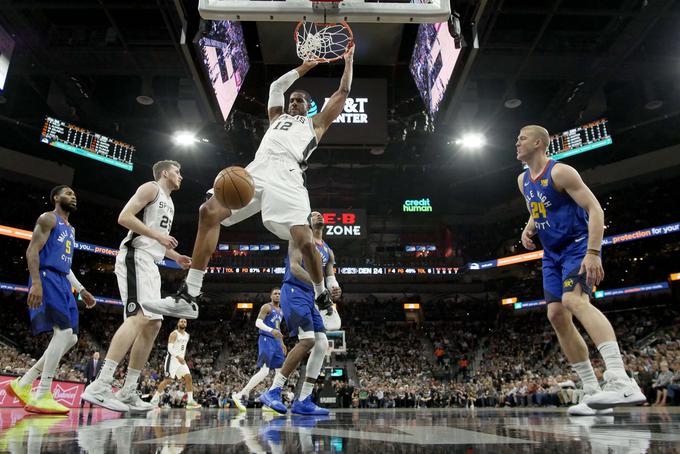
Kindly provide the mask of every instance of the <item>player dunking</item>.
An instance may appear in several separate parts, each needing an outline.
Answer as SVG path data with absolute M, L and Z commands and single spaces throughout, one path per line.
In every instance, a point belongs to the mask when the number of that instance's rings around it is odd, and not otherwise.
M 30 276 L 28 302 L 33 335 L 52 331 L 52 337 L 43 355 L 23 376 L 12 381 L 7 388 L 10 393 L 17 397 L 29 412 L 52 414 L 66 414 L 70 410 L 56 401 L 51 392 L 52 381 L 59 363 L 64 354 L 77 343 L 78 327 L 78 309 L 71 288 L 75 288 L 80 294 L 89 309 L 96 304 L 94 298 L 77 279 L 71 269 L 73 254 L 75 247 L 75 229 L 69 224 L 69 215 L 77 210 L 77 201 L 75 192 L 69 186 L 57 186 L 50 191 L 50 199 L 55 208 L 52 212 L 44 212 L 37 220 L 26 254 Z M 40 376 L 40 380 L 36 393 L 31 393 L 32 384 Z
M 221 223 L 226 226 L 234 225 L 260 211 L 265 227 L 281 239 L 291 240 L 304 259 L 311 279 L 316 303 L 321 310 L 331 307 L 332 300 L 324 285 L 322 265 L 314 244 L 309 224 L 310 205 L 303 174 L 311 154 L 332 123 L 343 110 L 351 85 L 354 47 L 344 55 L 345 66 L 338 90 L 331 96 L 324 110 L 311 118 L 306 117 L 310 102 L 309 94 L 301 90 L 291 92 L 287 114 L 283 112 L 284 100 L 283 94 L 296 80 L 307 73 L 318 62 L 306 62 L 273 82 L 270 88 L 268 111 L 270 125 L 258 149 L 254 159 L 246 168 L 252 177 L 255 185 L 255 193 L 251 202 L 242 209 L 231 210 L 223 206 L 214 196 L 202 205 L 199 211 L 199 224 L 192 259 L 192 264 L 184 285 L 174 297 L 143 303 L 149 311 L 165 315 L 196 318 L 198 314 L 198 304 L 204 274 L 210 258 L 217 245 Z
M 242 401 L 244 397 L 248 397 L 251 391 L 266 378 L 269 373 L 270 369 L 274 369 L 278 373 L 284 362 L 287 353 L 287 349 L 283 341 L 280 326 L 283 316 L 280 305 L 280 298 L 281 292 L 280 288 L 276 287 L 270 292 L 270 302 L 263 305 L 260 310 L 255 325 L 259 329 L 258 350 L 258 356 L 257 365 L 260 369 L 248 382 L 242 390 L 238 392 L 232 393 L 232 399 L 237 407 L 241 411 L 246 411 L 246 407 Z
M 154 180 L 141 185 L 119 214 L 118 223 L 130 230 L 121 243 L 119 252 L 116 258 L 115 269 L 119 290 L 124 306 L 124 322 L 115 333 L 99 375 L 84 391 L 82 398 L 91 403 L 116 411 L 145 411 L 155 408 L 152 404 L 142 401 L 136 392 L 140 372 L 148 358 L 161 325 L 162 316 L 145 311 L 139 303 L 149 299 L 160 299 L 161 279 L 156 262 L 166 257 L 174 260 L 185 269 L 191 264 L 190 258 L 176 252 L 177 240 L 170 235 L 174 214 L 174 205 L 170 194 L 181 186 L 180 164 L 175 161 L 158 161 L 153 166 Z M 124 357 L 130 351 L 127 374 L 123 388 L 115 395 L 111 391 L 114 374 L 119 363 Z
M 645 399 L 636 382 L 627 376 L 613 328 L 605 316 L 591 304 L 589 298 L 593 285 L 598 285 L 605 276 L 600 255 L 604 228 L 604 213 L 597 199 L 585 184 L 576 170 L 569 166 L 550 159 L 545 155 L 550 142 L 548 131 L 540 126 L 530 125 L 521 129 L 516 143 L 517 159 L 527 164 L 528 169 L 518 176 L 518 186 L 526 201 L 530 216 L 521 238 L 523 246 L 531 251 L 537 248 L 531 238 L 537 234 L 544 249 L 543 264 L 543 284 L 549 319 L 557 335 L 562 350 L 582 381 L 586 395 L 583 402 L 568 409 L 570 415 L 591 415 L 609 413 L 614 406 L 643 403 Z M 587 344 L 574 325 L 572 317 L 576 317 L 597 347 L 606 365 L 604 390 L 601 390 L 589 359 Z
M 152 404 L 157 404 L 164 389 L 169 384 L 175 379 L 183 379 L 185 383 L 185 387 L 187 394 L 187 398 L 186 409 L 194 409 L 202 407 L 193 398 L 193 384 L 191 374 L 187 364 L 185 356 L 190 336 L 186 331 L 187 323 L 186 319 L 178 319 L 177 329 L 170 334 L 167 348 L 168 352 L 165 359 L 164 370 L 165 376 L 164 380 L 160 383 L 151 401 Z
M 281 370 L 277 372 L 273 383 L 269 390 L 260 396 L 260 402 L 279 413 L 286 413 L 287 409 L 281 399 L 281 391 L 292 371 L 296 369 L 304 357 L 310 352 L 306 368 L 306 377 L 299 396 L 293 403 L 291 409 L 292 413 L 306 415 L 327 415 L 329 411 L 316 405 L 312 400 L 311 392 L 321 370 L 328 345 L 323 318 L 315 306 L 311 277 L 304 267 L 301 253 L 294 243 L 290 240 L 283 285 L 281 289 L 281 304 L 286 324 L 290 331 L 291 336 L 297 335 L 299 342 L 289 353 Z M 322 215 L 314 211 L 311 216 L 315 234 L 319 241 L 315 245 L 320 254 L 327 276 L 327 285 L 331 288 L 336 299 L 340 297 L 341 290 L 334 275 L 334 256 L 332 251 L 321 238 L 324 223 Z M 324 312 L 330 314 L 335 312 L 330 308 Z M 339 325 L 339 318 L 334 321 Z

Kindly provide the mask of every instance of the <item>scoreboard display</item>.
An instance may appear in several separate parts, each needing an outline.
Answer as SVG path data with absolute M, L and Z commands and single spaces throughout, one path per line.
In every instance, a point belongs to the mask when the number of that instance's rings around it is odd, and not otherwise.
M 60 120 L 47 116 L 41 132 L 41 142 L 79 155 L 130 171 L 133 169 L 132 157 L 135 150 L 134 146 L 125 143 Z
M 606 119 L 601 119 L 552 136 L 547 155 L 552 159 L 557 160 L 585 152 L 611 144 L 612 144 L 612 139 L 608 129 L 608 123 Z

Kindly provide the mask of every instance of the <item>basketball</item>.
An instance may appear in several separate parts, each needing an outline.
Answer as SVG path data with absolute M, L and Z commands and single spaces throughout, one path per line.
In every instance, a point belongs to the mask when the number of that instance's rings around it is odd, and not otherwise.
M 215 179 L 213 187 L 215 196 L 222 205 L 231 209 L 239 209 L 244 207 L 250 202 L 254 194 L 254 185 L 252 177 L 244 168 L 236 166 L 231 166 L 222 170 Z

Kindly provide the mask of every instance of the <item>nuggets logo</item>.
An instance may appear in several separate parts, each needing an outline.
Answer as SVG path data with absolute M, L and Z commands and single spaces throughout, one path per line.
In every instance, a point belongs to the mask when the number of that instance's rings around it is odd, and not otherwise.
M 541 186 L 546 187 L 548 186 L 548 179 L 541 179 L 540 182 Z
M 572 279 L 566 279 L 563 284 L 564 289 L 565 288 L 571 287 L 575 284 L 574 283 Z

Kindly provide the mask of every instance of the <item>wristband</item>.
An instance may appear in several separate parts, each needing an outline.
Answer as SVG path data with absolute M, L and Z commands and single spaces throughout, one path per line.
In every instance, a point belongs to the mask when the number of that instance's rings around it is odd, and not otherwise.
M 600 250 L 594 249 L 587 249 L 587 250 L 586 254 L 600 256 L 601 252 Z

